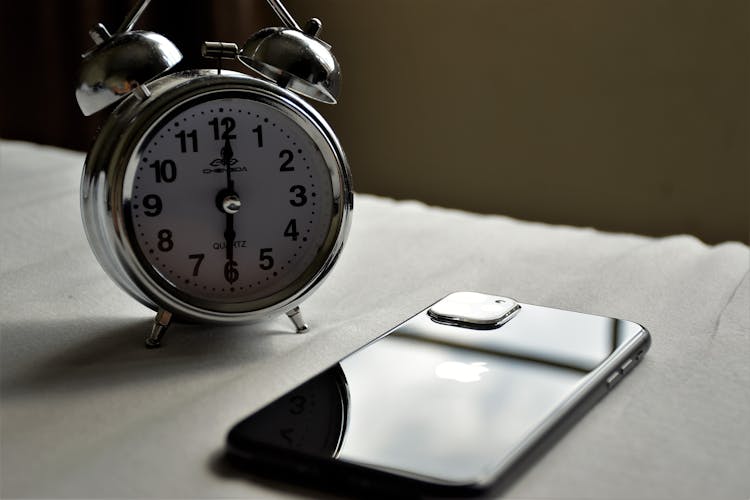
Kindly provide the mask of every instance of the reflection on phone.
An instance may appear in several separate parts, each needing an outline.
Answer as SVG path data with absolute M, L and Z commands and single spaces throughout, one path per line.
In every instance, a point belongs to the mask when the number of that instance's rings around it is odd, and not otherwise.
M 247 443 L 259 443 L 288 449 L 303 453 L 328 457 L 335 457 L 338 453 L 346 427 L 348 403 L 348 394 L 345 375 L 339 363 L 273 402 L 252 417 L 245 420 L 233 430 L 237 439 Z

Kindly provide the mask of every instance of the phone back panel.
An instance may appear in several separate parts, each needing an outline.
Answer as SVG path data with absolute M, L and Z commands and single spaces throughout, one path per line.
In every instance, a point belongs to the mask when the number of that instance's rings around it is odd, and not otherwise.
M 245 448 L 254 442 L 391 473 L 431 483 L 450 485 L 478 485 L 497 475 L 510 458 L 524 449 L 542 428 L 561 416 L 573 400 L 584 398 L 586 392 L 607 383 L 613 369 L 627 359 L 640 358 L 647 345 L 642 341 L 649 336 L 641 326 L 632 322 L 531 305 L 522 303 L 518 314 L 497 329 L 475 329 L 439 323 L 423 311 L 380 338 L 345 358 L 337 365 L 285 395 L 239 424 L 233 433 L 242 433 Z

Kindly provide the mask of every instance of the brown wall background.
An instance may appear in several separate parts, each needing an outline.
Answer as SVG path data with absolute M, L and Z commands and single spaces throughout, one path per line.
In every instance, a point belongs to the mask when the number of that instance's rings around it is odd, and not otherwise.
M 300 22 L 313 15 L 324 20 L 323 38 L 332 44 L 343 69 L 343 93 L 337 106 L 317 106 L 337 130 L 350 158 L 356 190 L 518 218 L 656 235 L 691 232 L 706 241 L 750 240 L 750 67 L 750 2 L 743 0 L 463 0 L 288 0 L 288 6 Z M 85 149 L 95 120 L 79 118 L 73 94 L 78 55 L 89 45 L 85 30 L 98 19 L 114 27 L 132 2 L 48 2 L 28 0 L 21 6 L 2 0 L 0 15 L 4 75 L 0 111 L 0 135 Z M 171 37 L 186 54 L 204 39 L 242 40 L 266 23 L 278 24 L 262 1 L 227 0 L 183 2 L 154 1 L 142 25 Z M 41 91 L 29 88 L 29 81 L 43 84 Z M 106 19 L 97 11 L 107 4 Z

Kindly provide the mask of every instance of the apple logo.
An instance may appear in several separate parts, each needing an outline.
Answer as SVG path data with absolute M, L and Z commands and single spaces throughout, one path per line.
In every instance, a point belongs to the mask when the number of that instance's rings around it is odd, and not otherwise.
M 465 383 L 479 381 L 483 373 L 490 371 L 484 362 L 465 363 L 461 362 L 450 361 L 439 364 L 435 369 L 435 375 L 439 378 L 453 380 Z

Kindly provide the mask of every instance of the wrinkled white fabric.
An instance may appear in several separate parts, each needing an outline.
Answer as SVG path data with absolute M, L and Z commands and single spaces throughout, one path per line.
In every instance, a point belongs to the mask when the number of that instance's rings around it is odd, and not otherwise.
M 0 141 L 0 398 L 0 497 L 279 497 L 312 495 L 310 491 L 238 477 L 219 460 L 226 432 L 233 423 L 449 292 L 466 289 L 506 295 L 521 301 L 634 320 L 649 328 L 654 344 L 645 361 L 505 493 L 514 498 L 747 498 L 750 490 L 750 252 L 746 245 L 732 242 L 710 247 L 689 236 L 654 238 L 519 221 L 501 216 L 485 216 L 365 195 L 356 196 L 352 230 L 341 259 L 328 280 L 302 307 L 311 332 L 295 336 L 286 318 L 246 327 L 172 326 L 161 350 L 145 350 L 141 342 L 154 314 L 121 291 L 99 267 L 87 245 L 79 217 L 78 185 L 84 154 L 13 141 Z

